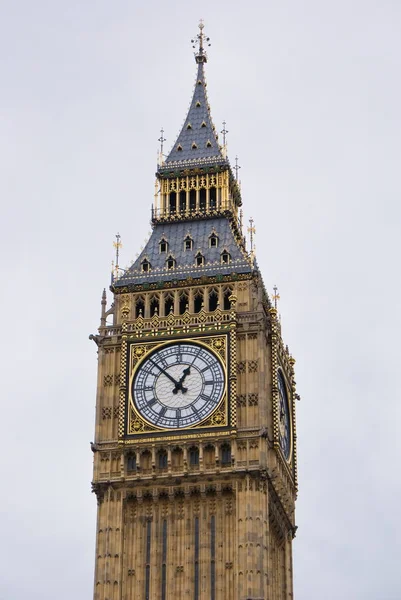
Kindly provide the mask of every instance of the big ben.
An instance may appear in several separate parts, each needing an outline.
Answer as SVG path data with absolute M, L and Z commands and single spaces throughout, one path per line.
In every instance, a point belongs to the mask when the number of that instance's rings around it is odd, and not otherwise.
M 239 182 L 227 156 L 225 138 L 221 145 L 212 121 L 205 81 L 206 47 L 208 42 L 201 22 L 195 42 L 197 71 L 193 96 L 182 130 L 167 157 L 161 153 L 156 175 L 156 190 L 152 213 L 152 234 L 135 262 L 126 270 L 115 269 L 110 288 L 113 298 L 109 308 L 103 292 L 99 333 L 93 337 L 98 347 L 98 369 L 93 486 L 98 502 L 94 591 L 94 600 L 288 600 L 293 598 L 292 543 L 296 529 L 294 516 L 297 485 L 294 359 L 282 339 L 276 305 L 265 289 L 253 248 L 247 249 L 240 211 L 242 200 Z

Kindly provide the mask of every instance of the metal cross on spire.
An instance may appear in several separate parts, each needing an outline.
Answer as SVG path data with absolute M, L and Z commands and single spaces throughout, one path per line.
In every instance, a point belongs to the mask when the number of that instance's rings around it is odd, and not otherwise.
M 226 130 L 226 121 L 223 121 L 223 130 L 221 130 L 221 132 L 223 135 L 223 144 L 225 147 L 226 143 L 226 136 L 228 132 L 228 130 Z
M 164 130 L 162 127 L 160 131 L 161 135 L 158 139 L 158 140 L 160 143 L 160 152 L 162 156 L 163 154 L 163 144 L 166 140 L 166 138 L 164 138 Z
M 238 165 L 238 156 L 236 156 L 235 159 L 235 165 L 234 169 L 236 174 L 236 181 L 238 181 L 238 172 L 241 167 L 241 166 Z
M 277 311 L 277 309 L 278 300 L 280 300 L 280 296 L 278 293 L 278 289 L 276 285 L 273 287 L 274 293 L 272 297 L 272 298 L 274 302 L 274 306 Z

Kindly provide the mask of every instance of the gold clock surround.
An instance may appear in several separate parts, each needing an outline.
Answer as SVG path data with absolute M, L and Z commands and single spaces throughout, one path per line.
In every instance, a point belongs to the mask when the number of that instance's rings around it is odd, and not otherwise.
M 199 423 L 175 430 L 179 433 L 189 430 L 200 429 L 221 428 L 229 425 L 228 378 L 228 337 L 225 333 L 220 335 L 179 338 L 165 342 L 144 342 L 128 344 L 127 379 L 128 383 L 127 387 L 126 418 L 126 436 L 165 431 L 172 434 L 174 430 L 155 426 L 146 420 L 138 411 L 132 397 L 132 383 L 138 369 L 147 357 L 156 350 L 160 349 L 173 343 L 184 342 L 202 346 L 215 355 L 223 370 L 225 383 L 222 397 L 218 405 L 212 413 Z

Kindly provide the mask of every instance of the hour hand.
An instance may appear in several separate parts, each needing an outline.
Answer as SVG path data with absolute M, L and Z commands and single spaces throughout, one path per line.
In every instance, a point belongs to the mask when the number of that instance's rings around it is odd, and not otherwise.
M 187 388 L 183 387 L 183 383 L 185 379 L 190 373 L 190 367 L 188 366 L 185 370 L 184 368 L 183 374 L 173 390 L 173 394 L 177 394 L 180 389 L 182 393 L 186 393 L 187 392 Z

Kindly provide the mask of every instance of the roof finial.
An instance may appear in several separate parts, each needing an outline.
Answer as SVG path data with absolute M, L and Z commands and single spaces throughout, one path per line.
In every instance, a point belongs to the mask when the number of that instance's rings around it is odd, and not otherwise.
M 256 232 L 256 230 L 254 226 L 254 221 L 252 217 L 249 219 L 249 223 L 248 232 L 250 235 L 250 240 L 251 252 L 253 255 L 254 249 L 254 236 Z
M 276 285 L 273 287 L 274 293 L 272 297 L 274 301 L 274 306 L 277 311 L 277 307 L 278 301 L 280 299 L 280 295 L 278 293 L 278 289 Z
M 121 237 L 119 233 L 117 233 L 115 237 L 116 237 L 116 241 L 112 243 L 116 250 L 116 255 L 114 269 L 113 268 L 114 272 L 115 279 L 119 278 L 118 277 L 119 271 L 119 252 L 122 245 L 121 241 Z
M 223 144 L 225 147 L 226 143 L 226 136 L 228 132 L 228 130 L 226 130 L 226 121 L 223 121 L 223 130 L 221 130 L 221 132 L 223 135 Z
M 195 38 L 191 40 L 192 45 L 193 43 L 193 48 L 196 48 L 196 42 L 199 45 L 198 50 L 195 54 L 195 59 L 197 63 L 207 63 L 207 57 L 204 47 L 205 41 L 209 47 L 210 45 L 210 38 L 205 36 L 204 32 L 203 34 L 204 24 L 203 19 L 200 19 L 199 26 L 199 33 Z
M 238 172 L 241 167 L 241 166 L 238 165 L 238 156 L 236 156 L 235 159 L 235 165 L 234 169 L 236 174 L 236 181 L 238 181 Z
M 164 130 L 162 127 L 160 131 L 161 135 L 158 139 L 158 140 L 160 143 L 160 154 L 163 155 L 163 144 L 166 140 L 166 138 L 164 138 Z

